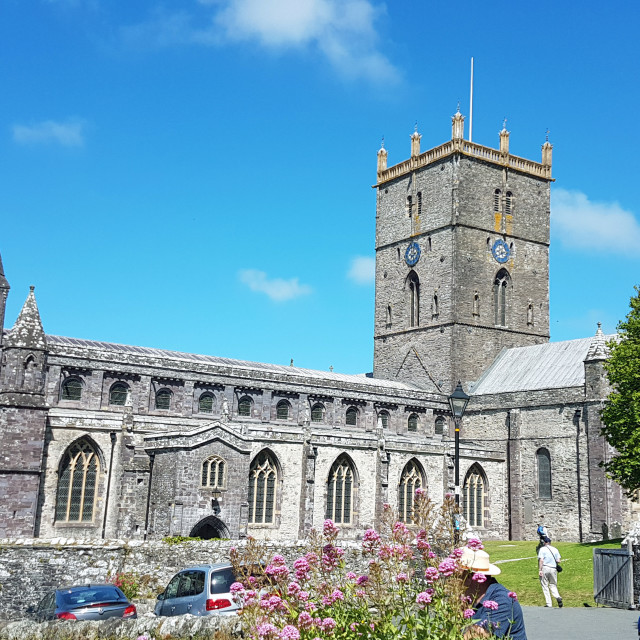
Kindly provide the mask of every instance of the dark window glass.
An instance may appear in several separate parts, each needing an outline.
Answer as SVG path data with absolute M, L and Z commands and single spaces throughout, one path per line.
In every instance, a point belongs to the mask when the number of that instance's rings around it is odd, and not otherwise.
M 202 571 L 191 570 L 193 571 L 186 571 L 181 574 L 181 579 L 179 585 L 177 597 L 186 597 L 195 596 L 203 592 L 204 588 L 205 573 Z
M 200 396 L 199 401 L 199 413 L 212 413 L 213 409 L 214 399 L 211 394 L 205 393 Z
M 498 212 L 499 210 L 500 212 L 500 201 L 501 191 L 500 189 L 496 189 L 494 193 L 494 211 Z
M 550 455 L 547 449 L 540 449 L 537 453 L 538 479 L 538 490 L 539 498 L 544 499 L 551 499 L 552 495 L 551 488 L 551 470 Z
M 238 408 L 238 415 L 244 417 L 251 417 L 251 400 L 248 398 L 244 398 L 239 401 Z
M 351 426 L 357 426 L 358 413 L 357 409 L 354 407 L 349 407 L 346 412 L 346 425 Z
M 418 423 L 418 418 L 417 414 L 414 413 L 409 416 L 408 421 L 408 431 L 411 432 L 415 432 L 417 431 Z
M 128 386 L 123 383 L 116 383 L 111 387 L 109 397 L 109 404 L 117 406 L 124 406 L 126 403 L 128 392 Z
M 325 513 L 327 519 L 332 519 L 335 523 L 348 524 L 352 523 L 352 500 L 354 473 L 350 464 L 346 459 L 342 458 L 335 462 L 330 471 L 327 483 L 327 501 Z
M 80 401 L 82 396 L 82 381 L 76 378 L 71 378 L 64 381 L 62 387 L 62 399 L 72 401 Z
M 261 452 L 254 460 L 251 465 L 249 477 L 249 523 L 256 524 L 264 524 L 273 523 L 276 499 L 277 479 L 277 473 L 275 464 L 268 452 Z
M 435 423 L 435 434 L 438 435 L 442 435 L 444 434 L 445 426 L 445 419 L 441 416 L 440 416 L 436 418 Z
M 398 513 L 400 520 L 406 523 L 413 523 L 413 510 L 415 494 L 415 490 L 422 487 L 422 475 L 416 463 L 412 461 L 405 466 L 400 479 L 398 502 Z
M 380 416 L 383 428 L 388 428 L 389 424 L 389 413 L 386 411 L 382 411 L 381 413 L 380 411 Z
M 230 591 L 230 587 L 236 580 L 232 568 L 225 568 L 211 573 L 211 592 L 214 594 L 226 593 Z
M 480 472 L 475 468 L 468 473 L 464 484 L 462 495 L 462 509 L 464 517 L 471 526 L 479 527 L 483 527 L 484 503 L 484 481 Z
M 163 389 L 158 391 L 156 395 L 156 404 L 155 408 L 159 410 L 169 410 L 171 402 L 171 391 L 167 389 Z
M 315 404 L 311 411 L 311 418 L 312 422 L 318 423 L 323 422 L 324 416 L 324 407 L 320 404 Z
M 202 486 L 213 488 L 224 488 L 224 481 L 225 463 L 223 459 L 217 456 L 213 456 L 204 461 L 202 469 Z
M 277 419 L 280 420 L 287 420 L 289 417 L 289 403 L 285 400 L 278 402 L 276 409 Z
M 168 585 L 165 591 L 165 599 L 173 598 L 177 596 L 180 582 L 181 578 L 181 574 L 177 574 L 179 575 L 174 576 Z

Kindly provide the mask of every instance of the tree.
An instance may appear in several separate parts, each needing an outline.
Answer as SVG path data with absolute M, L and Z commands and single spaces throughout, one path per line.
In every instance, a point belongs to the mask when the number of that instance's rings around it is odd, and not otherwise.
M 630 493 L 640 488 L 640 287 L 635 286 L 636 294 L 630 301 L 630 311 L 624 321 L 619 322 L 617 329 L 619 340 L 608 343 L 610 354 L 605 363 L 605 367 L 612 389 L 601 415 L 603 424 L 602 432 L 609 444 L 615 448 L 616 453 L 611 460 L 603 464 L 608 475 Z

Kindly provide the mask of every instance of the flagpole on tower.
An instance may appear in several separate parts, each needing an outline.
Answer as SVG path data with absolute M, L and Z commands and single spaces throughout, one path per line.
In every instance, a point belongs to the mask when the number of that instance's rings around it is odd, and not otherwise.
M 472 142 L 472 134 L 473 112 L 473 86 L 474 64 L 474 59 L 475 58 L 471 57 L 471 69 L 470 92 L 470 100 L 469 123 L 469 141 Z

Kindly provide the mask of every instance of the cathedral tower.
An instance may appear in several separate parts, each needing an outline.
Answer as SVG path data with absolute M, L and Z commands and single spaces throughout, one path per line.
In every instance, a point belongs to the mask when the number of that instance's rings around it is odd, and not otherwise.
M 542 147 L 542 164 L 509 154 L 509 131 L 502 129 L 497 150 L 464 140 L 464 118 L 459 111 L 452 118 L 452 140 L 420 154 L 420 135 L 416 130 L 411 137 L 411 158 L 401 163 L 387 168 L 387 149 L 378 151 L 377 194 L 375 327 L 374 342 L 374 376 L 413 382 L 428 389 L 449 393 L 458 379 L 466 386 L 477 379 L 503 348 L 541 343 L 549 340 L 549 239 L 551 160 L 552 148 L 548 141 Z

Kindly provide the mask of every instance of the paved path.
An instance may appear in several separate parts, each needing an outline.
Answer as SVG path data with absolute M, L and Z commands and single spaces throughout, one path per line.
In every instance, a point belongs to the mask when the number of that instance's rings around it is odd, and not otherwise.
M 554 606 L 553 610 L 543 607 L 523 607 L 526 631 L 528 640 L 625 640 L 638 638 L 637 623 L 640 611 L 634 611 L 600 607 L 585 607 L 581 608 L 567 607 L 559 609 Z

